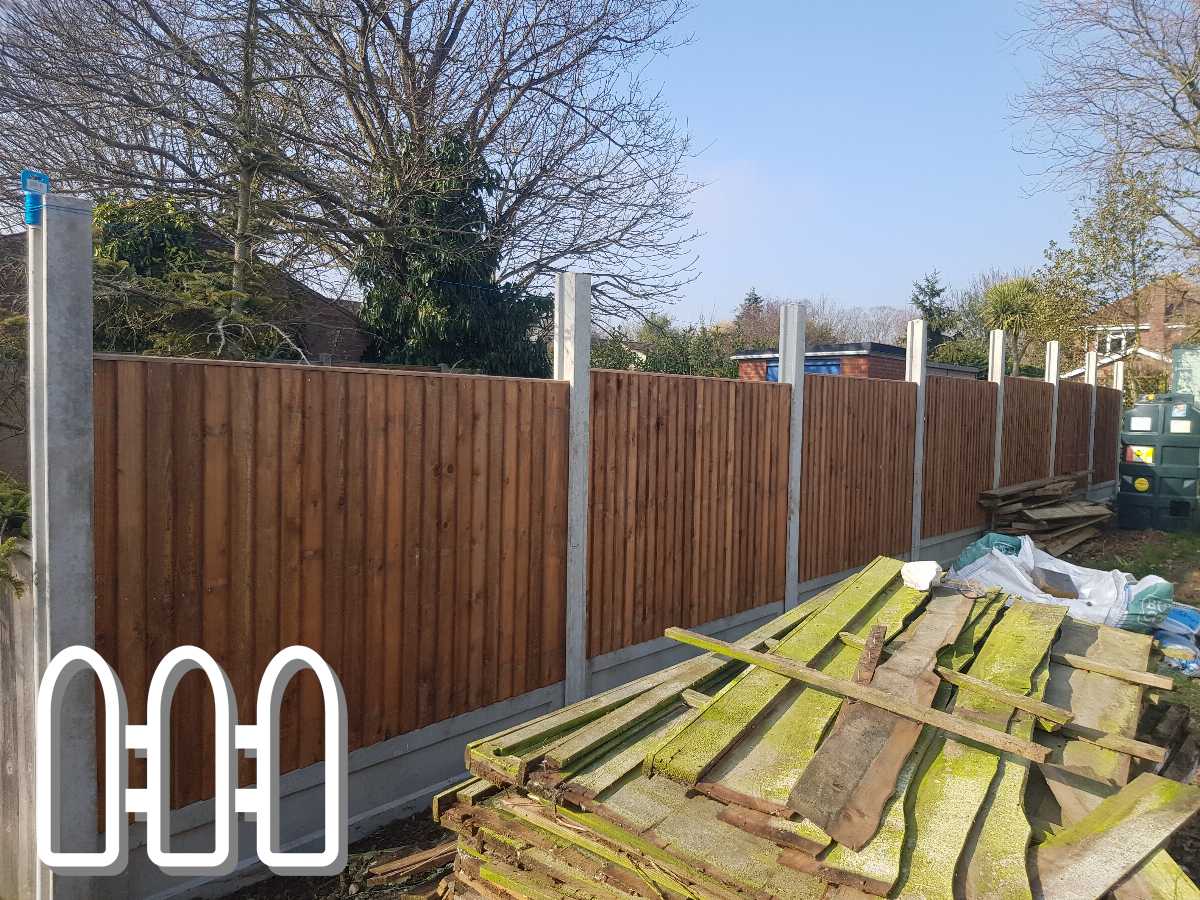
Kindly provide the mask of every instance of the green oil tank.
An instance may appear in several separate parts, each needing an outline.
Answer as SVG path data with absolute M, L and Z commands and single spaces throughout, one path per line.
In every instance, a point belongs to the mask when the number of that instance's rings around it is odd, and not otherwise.
M 1121 460 L 1119 468 L 1118 526 L 1127 529 L 1156 529 L 1166 531 L 1200 531 L 1200 407 L 1191 393 L 1147 395 L 1123 414 Z

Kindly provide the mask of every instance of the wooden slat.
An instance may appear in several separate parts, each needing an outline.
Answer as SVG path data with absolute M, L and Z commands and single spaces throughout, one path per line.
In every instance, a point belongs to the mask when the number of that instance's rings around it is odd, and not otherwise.
M 1045 478 L 1050 475 L 1049 449 L 1050 435 L 1049 424 L 1052 408 L 1052 387 L 1047 383 L 1026 378 L 1008 377 L 1005 381 L 1005 394 L 1001 484 L 1005 486 Z
M 229 475 L 229 530 L 225 537 L 229 546 L 229 605 L 226 657 L 220 661 L 230 678 L 237 699 L 238 722 L 254 721 L 256 682 L 253 671 L 255 658 L 254 561 L 255 508 L 254 481 L 258 461 L 255 448 L 256 380 L 262 370 L 231 368 L 229 372 L 230 410 Z M 245 754 L 239 756 L 239 783 L 245 786 L 254 782 L 254 764 Z
M 929 377 L 927 387 L 923 521 L 923 535 L 928 538 L 986 525 L 986 513 L 977 502 L 978 493 L 992 485 L 995 424 L 996 420 L 995 385 L 989 382 L 947 377 Z

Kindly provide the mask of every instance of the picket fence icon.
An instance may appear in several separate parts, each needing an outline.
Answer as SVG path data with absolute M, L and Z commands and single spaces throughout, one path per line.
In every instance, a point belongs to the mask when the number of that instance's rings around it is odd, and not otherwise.
M 270 661 L 259 684 L 255 725 L 238 724 L 234 692 L 226 673 L 206 651 L 191 645 L 170 650 L 155 671 L 147 693 L 147 724 L 130 726 L 124 690 L 114 671 L 94 649 L 75 645 L 56 654 L 43 675 L 37 698 L 36 799 L 38 856 L 45 865 L 62 874 L 115 875 L 126 869 L 129 852 L 128 813 L 145 816 L 148 860 L 165 873 L 175 875 L 219 875 L 232 873 L 238 861 L 238 815 L 255 820 L 257 857 L 277 875 L 326 875 L 339 873 L 346 864 L 348 848 L 347 763 L 347 713 L 345 695 L 336 674 L 316 652 L 302 645 L 285 648 Z M 173 852 L 169 850 L 170 709 L 174 693 L 183 676 L 198 668 L 207 678 L 214 700 L 215 785 L 213 850 L 205 852 Z M 320 684 L 324 705 L 324 848 L 314 852 L 283 852 L 280 846 L 279 726 L 281 701 L 290 679 L 305 667 L 313 671 Z M 96 676 L 103 696 L 105 791 L 104 848 L 97 852 L 71 852 L 58 849 L 62 765 L 58 752 L 63 699 L 71 679 L 89 668 Z M 134 790 L 128 787 L 127 749 L 146 757 L 148 787 Z M 236 787 L 238 749 L 256 757 L 256 786 L 247 788 Z

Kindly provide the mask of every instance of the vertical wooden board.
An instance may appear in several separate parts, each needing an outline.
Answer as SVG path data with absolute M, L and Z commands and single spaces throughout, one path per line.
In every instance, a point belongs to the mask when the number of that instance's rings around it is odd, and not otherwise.
M 300 371 L 289 368 L 280 371 L 279 397 L 280 411 L 280 546 L 278 611 L 278 638 L 281 648 L 300 643 L 302 634 L 301 619 L 306 601 L 302 585 L 302 574 L 304 570 L 305 466 L 305 379 Z M 280 771 L 289 771 L 299 766 L 302 687 L 295 678 L 285 691 L 281 706 Z
M 693 561 L 697 552 L 694 525 L 694 514 L 697 498 L 694 488 L 696 476 L 697 381 L 689 378 L 681 384 L 684 408 L 681 439 L 683 457 L 682 476 L 680 484 L 681 502 L 679 525 L 681 551 L 679 565 L 680 594 L 677 621 L 695 625 L 693 600 L 696 589 L 693 571 Z
M 146 551 L 146 476 L 145 363 L 122 361 L 117 363 L 116 380 L 118 420 L 117 439 L 117 501 L 121 514 L 118 536 L 117 578 L 119 614 L 116 670 L 126 690 L 130 721 L 145 722 L 145 697 L 149 679 L 147 664 L 147 627 L 145 555 Z M 129 768 L 130 786 L 144 786 L 145 761 L 134 757 Z
M 613 420 L 611 460 L 612 473 L 613 520 L 612 527 L 612 574 L 605 603 L 605 653 L 623 645 L 626 587 L 626 573 L 629 569 L 629 547 L 626 541 L 625 526 L 629 513 L 629 473 L 636 457 L 630 455 L 630 396 L 634 383 L 629 375 L 616 380 L 617 390 L 613 397 Z
M 777 485 L 774 506 L 776 521 L 776 581 L 775 596 L 782 601 L 786 595 L 787 575 L 787 551 L 789 470 L 791 435 L 790 427 L 792 387 L 775 390 L 777 420 L 776 473 Z
M 511 537 L 515 544 L 514 551 L 514 636 L 513 667 L 514 693 L 522 693 L 529 689 L 528 672 L 531 662 L 531 654 L 536 651 L 529 641 L 529 595 L 530 563 L 528 549 L 530 531 L 532 414 L 531 384 L 525 381 L 517 381 L 517 437 L 515 478 L 516 482 L 516 531 Z
M 119 612 L 117 567 L 118 547 L 118 497 L 117 488 L 118 454 L 117 445 L 118 415 L 116 377 L 116 363 L 110 360 L 95 360 L 93 366 L 94 452 L 94 557 L 96 592 L 95 631 L 95 648 L 104 660 L 115 667 L 119 650 Z M 104 720 L 98 716 L 96 720 L 98 793 L 98 821 L 103 824 L 104 772 Z M 96 684 L 97 709 L 101 708 L 100 687 Z M 12 655 L 2 663 L 7 666 L 13 659 Z
M 175 601 L 173 588 L 175 511 L 174 506 L 174 400 L 173 381 L 174 363 L 154 361 L 145 364 L 146 414 L 146 548 L 147 672 L 153 672 L 161 660 L 174 646 Z
M 365 478 L 368 488 L 365 493 L 365 579 L 363 653 L 366 676 L 363 685 L 363 741 L 368 744 L 381 741 L 386 732 L 386 707 L 391 703 L 394 718 L 390 720 L 397 723 L 401 688 L 399 671 L 403 647 L 385 642 L 385 631 L 390 618 L 401 618 L 403 609 L 389 604 L 387 573 L 388 505 L 394 502 L 398 510 L 398 487 L 402 486 L 403 472 L 389 467 L 388 450 L 388 434 L 395 427 L 390 419 L 388 407 L 388 386 L 401 383 L 398 378 L 371 375 L 363 379 L 365 428 Z
M 394 683 L 395 696 L 400 700 L 399 717 L 390 719 L 401 733 L 412 730 L 420 720 L 426 629 L 425 616 L 428 597 L 424 592 L 428 562 L 422 555 L 428 536 L 425 532 L 427 493 L 426 437 L 432 433 L 425 420 L 425 392 L 427 379 L 415 376 L 395 379 L 388 387 L 389 430 L 388 435 L 388 465 L 398 477 L 402 474 L 402 492 L 389 494 L 387 535 L 388 551 L 387 591 L 397 614 L 390 618 L 388 633 L 392 643 L 403 647 L 399 684 Z M 389 717 L 395 714 L 389 704 Z
M 237 699 L 239 721 L 253 721 L 256 687 L 253 670 L 255 645 L 254 632 L 254 485 L 256 461 L 255 435 L 256 397 L 255 377 L 258 369 L 232 366 L 229 370 L 230 405 L 230 479 L 228 499 L 229 507 L 229 616 L 227 620 L 227 656 L 223 664 L 232 681 Z M 254 768 L 251 760 L 243 755 L 239 757 L 239 782 L 244 786 L 254 782 Z
M 470 661 L 466 703 L 467 709 L 476 709 L 483 705 L 483 696 L 485 669 L 487 618 L 487 570 L 488 490 L 489 387 L 486 380 L 470 381 L 471 425 L 469 450 L 470 456 L 470 501 L 469 634 L 469 649 Z
M 345 585 L 347 552 L 346 531 L 347 509 L 347 375 L 341 371 L 324 372 L 324 494 L 323 499 L 325 563 L 323 583 L 323 654 L 327 663 L 345 680 L 346 670 L 342 650 L 346 611 Z
M 499 618 L 499 647 L 498 664 L 500 693 L 497 699 L 505 699 L 516 694 L 514 665 L 516 652 L 515 640 L 516 582 L 516 558 L 519 551 L 515 538 L 517 527 L 518 410 L 517 381 L 505 381 L 503 385 L 503 463 L 500 532 L 501 538 L 499 579 L 501 587 L 501 614 Z
M 660 376 L 650 376 L 644 379 L 646 383 L 646 406 L 645 423 L 646 447 L 644 473 L 644 513 L 639 517 L 642 530 L 641 539 L 642 564 L 641 568 L 642 588 L 637 592 L 641 624 L 639 640 L 647 640 L 657 636 L 662 632 L 657 626 L 657 610 L 661 602 L 657 587 L 657 576 L 659 561 L 655 552 L 661 499 L 658 483 L 658 454 L 660 443 L 659 427 L 660 415 Z
M 686 432 L 689 427 L 686 382 L 680 379 L 671 381 L 671 413 L 668 424 L 670 431 L 670 442 L 666 450 L 666 468 L 671 474 L 670 485 L 669 522 L 664 553 L 666 566 L 669 603 L 667 610 L 667 624 L 672 625 L 683 622 L 683 601 L 685 589 L 682 574 L 685 556 L 684 537 L 686 533 L 684 495 L 686 491 L 687 463 Z
M 541 685 L 551 684 L 565 677 L 565 602 L 566 590 L 565 573 L 567 530 L 566 511 L 567 477 L 568 395 L 565 385 L 551 384 L 548 391 L 546 471 L 547 494 L 546 515 L 546 547 L 544 571 L 544 596 L 545 607 L 544 630 L 548 647 L 543 666 Z
M 541 672 L 551 647 L 545 642 L 542 630 L 545 579 L 544 562 L 545 543 L 546 459 L 546 383 L 530 383 L 531 403 L 530 416 L 531 424 L 529 453 L 530 489 L 530 525 L 527 543 L 529 555 L 527 640 L 531 650 L 526 672 L 526 690 L 541 686 Z
M 279 368 L 257 368 L 256 390 L 254 508 L 254 584 L 251 600 L 253 617 L 254 657 L 252 683 L 255 690 L 269 661 L 284 645 L 280 643 L 280 608 L 281 458 L 282 429 L 280 397 L 281 372 Z
M 446 655 L 454 657 L 454 678 L 449 687 L 448 715 L 456 715 L 466 711 L 471 668 L 477 657 L 470 652 L 471 619 L 472 605 L 470 590 L 471 568 L 471 444 L 473 405 L 470 391 L 471 379 L 459 376 L 447 379 L 446 390 L 457 395 L 457 415 L 453 425 L 454 438 L 451 444 L 451 476 L 454 484 L 453 521 L 449 542 L 454 548 L 453 580 L 449 584 L 454 607 L 449 642 L 444 645 Z
M 723 385 L 723 414 L 724 423 L 721 492 L 723 511 L 721 546 L 723 561 L 721 576 L 722 615 L 728 615 L 741 609 L 742 598 L 735 596 L 733 576 L 736 563 L 734 538 L 735 534 L 734 518 L 736 490 L 735 483 L 736 473 L 735 464 L 738 435 L 736 431 L 736 407 L 739 385 L 732 381 L 727 385 Z
M 637 579 L 637 551 L 636 542 L 639 511 L 637 504 L 638 471 L 641 464 L 640 428 L 641 410 L 641 380 L 631 375 L 627 387 L 628 413 L 626 428 L 627 451 L 625 476 L 622 533 L 624 552 L 624 579 L 618 594 L 619 602 L 613 613 L 619 617 L 619 642 L 614 647 L 629 646 L 635 642 L 634 622 Z
M 301 551 L 301 567 L 300 642 L 324 656 L 324 571 L 326 567 L 325 546 L 325 502 L 324 481 L 326 470 L 324 459 L 326 442 L 324 373 L 305 372 L 303 386 L 303 421 L 304 427 L 302 464 Z M 301 767 L 316 761 L 321 740 L 322 719 L 321 702 L 317 682 L 307 672 L 296 675 L 300 690 L 300 730 L 296 763 Z
M 420 566 L 420 622 L 418 700 L 417 726 L 423 726 L 437 720 L 440 711 L 436 687 L 439 678 L 451 677 L 453 672 L 438 672 L 444 647 L 439 647 L 442 585 L 440 548 L 442 541 L 443 514 L 442 509 L 443 485 L 442 435 L 443 419 L 453 417 L 453 410 L 446 409 L 442 390 L 444 379 L 422 376 L 424 412 L 422 494 L 422 525 L 419 532 L 420 548 L 416 556 Z
M 230 448 L 231 434 L 229 380 L 229 369 L 224 366 L 205 365 L 201 370 L 204 383 L 203 494 L 203 572 L 202 645 L 222 667 L 229 656 L 227 642 L 230 598 L 229 532 Z M 201 729 L 204 758 L 202 796 L 210 796 L 213 789 L 212 754 L 214 735 L 213 714 L 209 703 L 204 703 Z
M 365 632 L 366 598 L 365 564 L 368 485 L 366 481 L 367 458 L 366 437 L 366 395 L 368 379 L 377 376 L 347 375 L 347 410 L 344 584 L 344 621 L 341 650 L 348 707 L 348 739 L 351 750 L 364 746 L 364 693 L 366 636 Z M 370 490 L 379 490 L 383 485 L 375 485 Z
M 485 630 L 484 661 L 484 703 L 493 703 L 501 697 L 499 682 L 499 662 L 507 647 L 500 639 L 504 629 L 501 582 L 501 567 L 504 442 L 504 383 L 498 380 L 488 382 L 487 492 L 488 502 L 486 521 L 487 546 L 486 553 L 487 626 Z
M 588 621 L 587 652 L 589 657 L 595 656 L 600 648 L 598 625 L 601 620 L 599 608 L 603 571 L 604 520 L 606 513 L 604 486 L 604 453 L 607 418 L 603 407 L 607 382 L 602 371 L 594 370 L 590 373 L 591 394 L 589 412 L 590 422 L 588 520 Z

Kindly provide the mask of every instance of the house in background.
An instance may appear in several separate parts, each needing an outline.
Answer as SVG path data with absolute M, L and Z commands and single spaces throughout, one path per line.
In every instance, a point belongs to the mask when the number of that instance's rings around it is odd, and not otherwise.
M 359 319 L 357 303 L 324 296 L 287 273 L 268 265 L 263 267 L 262 286 L 265 293 L 285 306 L 287 323 L 294 327 L 306 354 L 313 363 L 359 363 L 367 349 L 369 338 Z M 27 247 L 26 232 L 19 232 L 0 235 L 0 304 L 6 312 L 24 313 L 26 291 L 25 278 Z M 214 234 L 208 242 L 208 248 L 228 251 L 231 245 Z
M 1133 294 L 1102 307 L 1091 319 L 1086 328 L 1088 335 L 1088 349 L 1098 351 L 1101 384 L 1111 384 L 1115 362 L 1123 361 L 1137 372 L 1147 375 L 1169 375 L 1173 350 L 1179 345 L 1196 340 L 1200 327 L 1200 287 L 1179 276 L 1170 276 L 1155 281 Z M 1065 379 L 1081 379 L 1085 373 L 1082 366 L 1061 374 Z
M 815 345 L 805 353 L 805 374 L 834 375 L 892 380 L 904 380 L 906 349 L 899 346 L 874 342 Z M 777 350 L 746 350 L 730 357 L 738 364 L 739 379 L 754 381 L 778 381 L 779 355 Z M 981 373 L 975 368 L 930 361 L 927 365 L 928 374 L 936 376 L 978 379 Z

